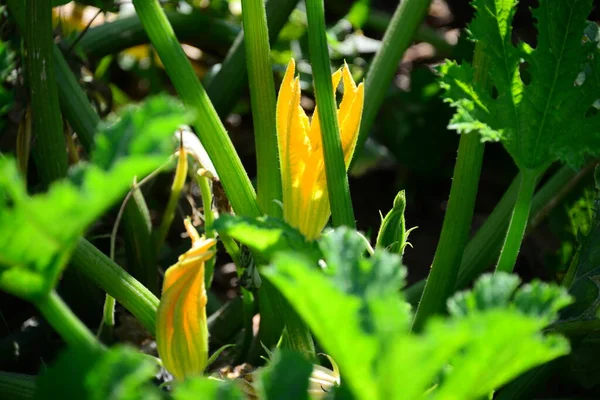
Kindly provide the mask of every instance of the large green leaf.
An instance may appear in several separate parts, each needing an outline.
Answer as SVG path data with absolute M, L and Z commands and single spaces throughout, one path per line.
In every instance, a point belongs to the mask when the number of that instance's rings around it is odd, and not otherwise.
M 281 220 L 267 216 L 258 218 L 243 217 L 224 214 L 215 221 L 214 227 L 221 236 L 228 236 L 238 241 L 260 255 L 264 260 L 269 261 L 276 252 L 286 250 L 295 250 L 305 254 L 315 261 L 321 257 L 315 242 L 309 241 L 297 230 Z
M 287 350 L 283 349 L 276 352 L 267 368 L 261 372 L 259 391 L 261 399 L 268 400 L 288 399 L 289 400 L 308 400 L 309 379 L 313 367 L 307 359 L 301 355 Z
M 450 314 L 457 317 L 473 314 L 471 313 L 497 309 L 515 309 L 526 315 L 537 317 L 548 323 L 557 319 L 558 311 L 571 303 L 571 298 L 567 293 L 566 289 L 538 281 L 534 281 L 519 288 L 520 280 L 516 275 L 499 272 L 495 274 L 486 274 L 479 278 L 472 290 L 457 293 L 447 301 Z
M 195 400 L 200 399 L 237 400 L 241 400 L 245 398 L 239 388 L 234 384 L 230 382 L 222 381 L 216 379 L 212 379 L 201 377 L 189 379 L 176 385 L 172 396 L 174 400 Z
M 29 196 L 18 172 L 14 160 L 8 158 L 0 159 L 0 289 L 31 300 L 44 295 L 54 286 L 73 249 L 87 227 L 123 196 L 132 183 L 134 176 L 141 178 L 164 163 L 175 149 L 173 133 L 179 125 L 189 119 L 177 102 L 165 97 L 159 97 L 150 100 L 141 106 L 128 109 L 114 125 L 103 127 L 97 137 L 97 144 L 91 163 L 81 163 L 72 168 L 68 178 L 52 185 L 46 193 Z
M 569 349 L 567 341 L 558 336 L 542 336 L 541 331 L 554 317 L 558 308 L 564 305 L 568 299 L 563 290 L 539 283 L 517 289 L 518 280 L 505 275 L 484 278 L 471 293 L 463 293 L 454 299 L 451 318 L 434 318 L 420 335 L 409 332 L 410 312 L 398 292 L 404 272 L 397 256 L 379 250 L 371 257 L 365 256 L 365 245 L 358 234 L 346 228 L 339 228 L 322 238 L 320 244 L 326 265 L 321 271 L 301 254 L 292 252 L 279 253 L 264 274 L 279 289 L 309 326 L 323 348 L 339 365 L 343 382 L 357 399 L 391 398 L 422 399 L 427 391 L 432 399 L 479 399 L 528 369 L 567 353 Z
M 542 0 L 534 15 L 538 32 L 537 46 L 534 50 L 522 42 L 519 46 L 512 45 L 511 28 L 517 0 L 475 0 L 476 16 L 470 26 L 472 38 L 483 45 L 488 63 L 481 66 L 494 86 L 496 94 L 493 98 L 474 76 L 475 72 L 469 64 L 458 65 L 450 61 L 441 68 L 443 85 L 446 90 L 446 98 L 458 109 L 450 126 L 460 132 L 479 131 L 484 140 L 500 140 L 521 169 L 541 171 L 557 158 L 578 166 L 587 155 L 598 155 L 600 151 L 600 115 L 591 111 L 600 91 L 600 54 L 598 28 L 596 24 L 586 21 L 592 5 L 592 0 Z M 522 78 L 523 62 L 527 65 L 525 69 L 530 79 Z
M 55 363 L 50 366 L 36 381 L 36 399 L 75 399 L 98 400 L 115 399 L 113 400 L 161 399 L 160 391 L 150 382 L 158 370 L 157 365 L 149 361 L 147 357 L 140 354 L 135 349 L 124 347 L 114 347 L 107 351 L 99 350 L 94 352 L 87 350 L 69 348 L 60 355 Z

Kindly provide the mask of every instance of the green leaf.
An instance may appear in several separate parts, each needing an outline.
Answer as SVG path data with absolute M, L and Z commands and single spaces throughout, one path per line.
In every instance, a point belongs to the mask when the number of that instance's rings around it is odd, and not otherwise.
M 564 310 L 561 314 L 561 319 L 570 321 L 575 319 L 586 320 L 598 318 L 598 311 L 600 307 L 600 190 L 598 179 L 596 184 L 598 191 L 594 215 L 588 235 L 580 235 L 580 248 L 578 252 L 578 256 L 569 273 L 572 278 L 570 285 L 569 291 L 575 297 L 575 302 Z M 597 168 L 596 175 L 600 169 Z
M 542 320 L 508 310 L 490 310 L 483 313 L 476 313 L 458 321 L 449 320 L 444 323 L 438 322 L 430 325 L 425 337 L 446 335 L 450 338 L 467 338 L 463 344 L 449 360 L 451 367 L 443 378 L 432 399 L 477 399 L 487 395 L 504 384 L 531 368 L 568 353 L 570 344 L 563 338 L 558 336 L 542 337 L 539 333 L 546 323 Z M 448 339 L 443 338 L 440 345 L 445 347 Z
M 515 309 L 526 315 L 539 318 L 547 323 L 556 320 L 559 310 L 571 303 L 571 299 L 564 288 L 538 281 L 534 281 L 519 288 L 520 280 L 517 276 L 501 272 L 493 274 L 486 274 L 479 278 L 472 290 L 458 293 L 448 300 L 448 308 L 451 315 L 458 317 L 469 315 L 476 312 L 498 309 Z
M 270 400 L 284 399 L 295 400 L 301 400 L 308 399 L 309 378 L 311 374 L 313 367 L 304 357 L 297 353 L 288 350 L 280 349 L 274 355 L 268 367 L 261 372 L 259 390 L 261 399 Z
M 262 271 L 287 299 L 308 325 L 325 350 L 335 360 L 353 393 L 377 393 L 376 383 L 370 366 L 375 362 L 377 355 L 377 341 L 375 336 L 365 333 L 360 323 L 359 314 L 362 304 L 361 299 L 344 293 L 308 260 L 298 253 L 283 253 L 275 257 L 274 263 L 276 267 Z
M 54 364 L 49 367 L 36 381 L 36 399 L 53 399 L 60 398 L 96 400 L 115 399 L 123 400 L 146 399 L 161 399 L 160 391 L 150 382 L 158 371 L 157 365 L 149 361 L 147 357 L 128 347 L 114 347 L 107 351 L 101 350 L 96 352 L 84 351 L 80 348 L 76 351 L 70 348 L 62 353 Z
M 315 242 L 309 241 L 297 230 L 279 219 L 268 217 L 253 218 L 234 216 L 228 214 L 224 214 L 217 219 L 214 224 L 215 230 L 222 236 L 228 236 L 247 246 L 253 251 L 261 255 L 265 260 L 269 261 L 276 252 L 289 249 L 298 251 L 303 253 L 315 261 L 321 257 L 317 246 Z
M 279 253 L 264 274 L 283 294 L 309 326 L 323 348 L 339 366 L 343 382 L 356 399 L 387 398 L 423 399 L 426 391 L 431 399 L 479 399 L 525 371 L 567 353 L 569 349 L 568 342 L 559 336 L 543 336 L 539 333 L 555 316 L 557 309 L 565 304 L 567 297 L 564 290 L 537 282 L 517 290 L 518 279 L 501 274 L 496 277 L 485 277 L 472 292 L 464 292 L 454 300 L 453 313 L 449 318 L 433 318 L 420 335 L 409 332 L 410 313 L 397 290 L 402 284 L 403 273 L 398 256 L 379 250 L 370 258 L 365 257 L 365 244 L 357 233 L 345 228 L 339 228 L 322 238 L 320 243 L 326 266 L 321 271 L 301 254 L 292 252 Z
M 563 1 L 543 0 L 534 12 L 538 33 L 537 46 L 534 50 L 524 43 L 514 46 L 511 40 L 511 26 L 517 2 L 513 0 L 474 0 L 477 15 L 470 26 L 471 36 L 485 47 L 490 62 L 486 69 L 498 95 L 493 99 L 473 78 L 473 70 L 468 64 L 458 65 L 449 62 L 441 68 L 443 87 L 447 90 L 446 96 L 457 111 L 450 127 L 460 132 L 479 131 L 484 141 L 500 139 L 520 169 L 541 171 L 554 161 L 559 159 L 575 166 L 580 165 L 587 155 L 600 155 L 600 115 L 592 111 L 600 90 L 600 51 L 597 25 L 586 21 L 592 6 L 592 0 Z M 525 82 L 521 74 L 524 68 L 530 76 L 530 82 Z
M 366 244 L 360 234 L 346 227 L 335 229 L 321 239 L 319 244 L 327 265 L 325 273 L 330 275 L 332 283 L 345 293 L 360 299 L 364 299 L 364 303 L 361 308 L 361 322 L 367 331 L 375 330 L 375 325 L 379 325 L 385 329 L 408 329 L 410 314 L 406 305 L 402 303 L 398 293 L 405 283 L 406 270 L 401 265 L 400 256 L 383 251 L 378 251 L 370 258 L 365 258 Z M 387 306 L 387 313 L 395 314 L 395 318 L 391 318 L 383 312 Z
M 354 29 L 361 29 L 367 21 L 369 16 L 370 8 L 370 0 L 356 0 L 353 4 L 345 18 L 347 20 L 351 23 Z
M 131 185 L 134 176 L 143 177 L 164 163 L 174 150 L 173 133 L 187 118 L 177 103 L 164 97 L 158 97 L 150 100 L 140 107 L 127 109 L 118 123 L 104 128 L 98 135 L 97 148 L 92 157 L 92 163 L 81 163 L 71 169 L 68 178 L 52 185 L 47 192 L 29 197 L 13 159 L 0 159 L 0 288 L 15 295 L 30 299 L 47 294 L 54 286 L 70 255 L 86 228 L 122 197 Z
M 173 400 L 217 399 L 222 400 L 241 400 L 245 398 L 238 387 L 234 384 L 230 382 L 201 377 L 188 379 L 180 384 L 176 385 L 173 394 Z

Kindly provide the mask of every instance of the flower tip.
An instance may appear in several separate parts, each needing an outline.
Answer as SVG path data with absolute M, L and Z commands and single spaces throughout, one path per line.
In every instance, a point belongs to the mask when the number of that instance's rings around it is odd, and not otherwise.
M 200 236 L 194 226 L 190 219 L 191 218 L 188 218 L 184 219 L 184 224 L 186 231 L 188 234 L 193 243 L 195 243 L 200 240 Z

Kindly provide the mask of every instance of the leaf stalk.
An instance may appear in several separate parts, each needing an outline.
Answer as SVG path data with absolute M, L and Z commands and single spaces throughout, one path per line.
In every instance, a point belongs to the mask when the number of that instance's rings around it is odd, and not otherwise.
M 520 185 L 508 230 L 496 269 L 496 273 L 500 271 L 510 273 L 513 271 L 525 232 L 530 212 L 533 195 L 537 181 L 538 172 L 529 170 L 522 170 Z

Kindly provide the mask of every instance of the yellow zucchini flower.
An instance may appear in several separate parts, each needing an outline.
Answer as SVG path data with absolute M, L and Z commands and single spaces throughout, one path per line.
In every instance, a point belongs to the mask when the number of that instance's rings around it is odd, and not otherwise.
M 314 239 L 320 234 L 330 216 L 330 207 L 328 195 L 320 126 L 317 107 L 316 106 L 311 122 L 300 105 L 301 92 L 299 78 L 295 77 L 295 63 L 293 58 L 289 63 L 279 91 L 277 103 L 277 129 L 281 166 L 284 218 L 289 224 L 298 229 L 309 239 Z M 364 98 L 364 84 L 356 85 L 346 64 L 332 75 L 334 93 L 342 79 L 343 85 L 343 95 L 337 114 L 345 165 L 348 169 L 356 144 L 361 120 Z
M 207 297 L 205 285 L 205 262 L 211 258 L 215 252 L 210 249 L 216 244 L 215 239 L 207 239 L 200 237 L 189 220 L 185 220 L 186 229 L 192 241 L 191 249 L 179 257 L 178 262 L 167 270 L 164 278 L 163 291 L 157 314 L 157 329 L 156 336 L 158 352 L 165 368 L 178 380 L 182 380 L 188 377 L 202 374 L 207 364 L 208 356 L 208 333 L 206 311 Z

